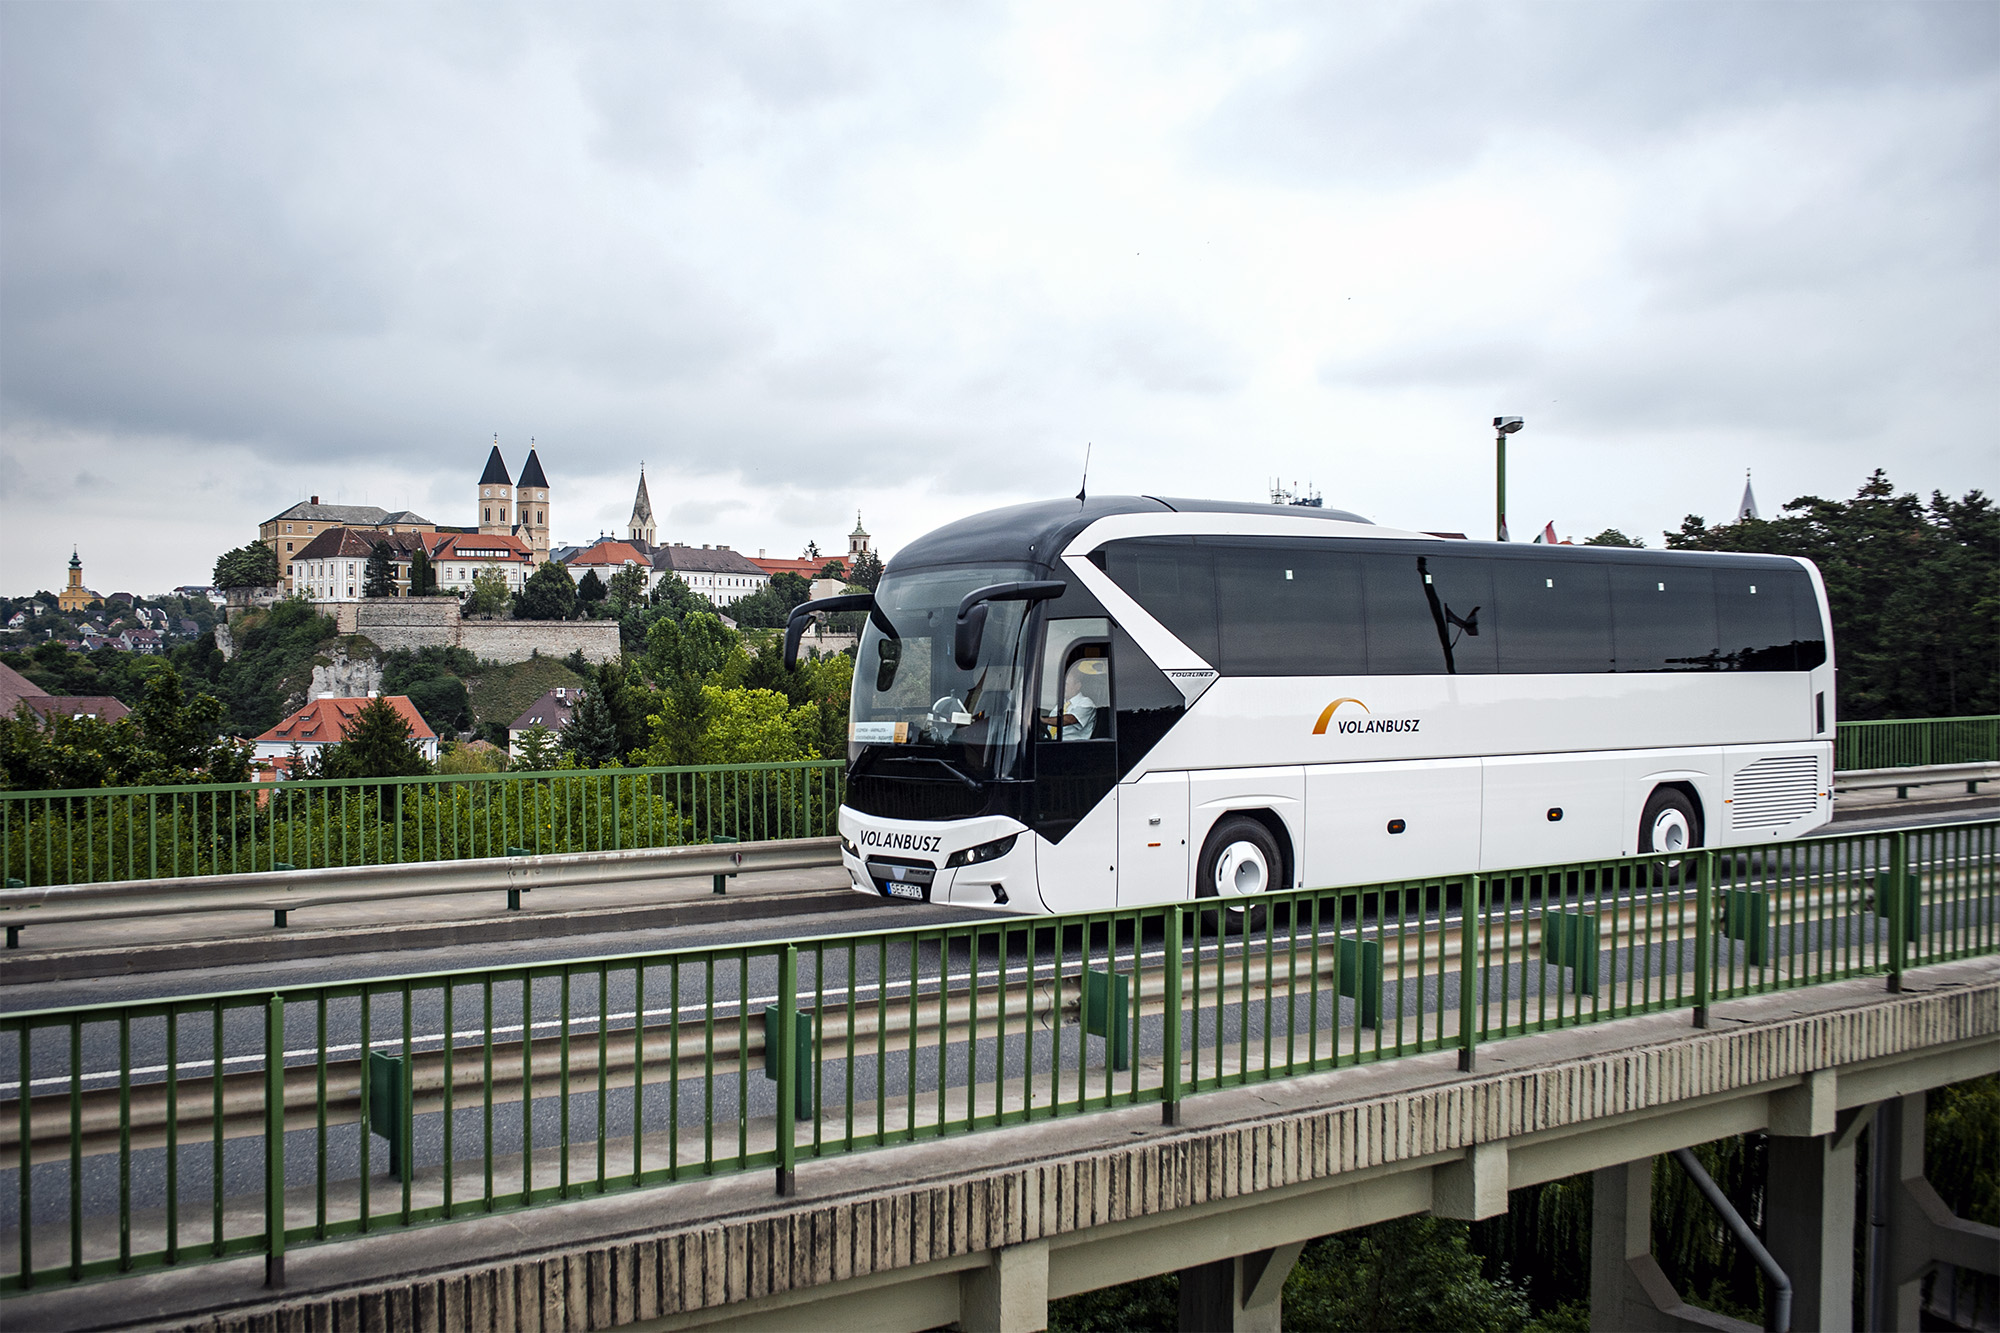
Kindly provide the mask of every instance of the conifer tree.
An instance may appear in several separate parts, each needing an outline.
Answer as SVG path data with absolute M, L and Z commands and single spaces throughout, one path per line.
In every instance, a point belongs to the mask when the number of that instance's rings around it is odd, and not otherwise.
M 364 598 L 379 598 L 394 597 L 397 593 L 396 582 L 391 550 L 387 542 L 378 540 L 372 547 L 365 567 L 363 594 Z
M 616 721 L 601 689 L 594 688 L 586 691 L 562 729 L 561 740 L 563 749 L 575 755 L 578 766 L 599 767 L 616 762 L 618 751 L 618 733 Z
M 386 698 L 378 697 L 370 700 L 358 713 L 341 742 L 324 747 L 320 756 L 320 776 L 339 779 L 414 776 L 430 772 L 430 767 L 413 735 L 414 728 Z
M 412 556 L 410 568 L 410 584 L 409 595 L 413 597 L 425 597 L 438 595 L 439 589 L 435 569 L 426 550 L 420 545 Z

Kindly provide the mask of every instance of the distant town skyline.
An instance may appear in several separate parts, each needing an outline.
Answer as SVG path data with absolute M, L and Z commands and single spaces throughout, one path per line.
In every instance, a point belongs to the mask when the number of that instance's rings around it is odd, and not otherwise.
M 1366 4 L 1262 10 L 1018 4 L 886 11 L 652 6 L 259 6 L 109 3 L 0 5 L 0 587 L 53 588 L 74 543 L 103 590 L 198 582 L 262 520 L 308 495 L 456 521 L 466 457 L 498 438 L 515 461 L 534 443 L 565 489 L 552 537 L 571 544 L 621 530 L 644 459 L 662 539 L 785 553 L 837 541 L 856 506 L 889 554 L 936 525 L 995 504 L 1075 493 L 1088 445 L 1092 490 L 1263 499 L 1274 476 L 1392 526 L 1489 533 L 1493 415 L 1526 417 L 1508 452 L 1514 531 L 1621 529 L 1653 545 L 1687 513 L 1728 520 L 1750 466 L 1766 517 L 1799 493 L 1848 496 L 1876 466 L 1918 493 L 1993 487 L 1991 427 L 2000 399 L 2000 5 Z

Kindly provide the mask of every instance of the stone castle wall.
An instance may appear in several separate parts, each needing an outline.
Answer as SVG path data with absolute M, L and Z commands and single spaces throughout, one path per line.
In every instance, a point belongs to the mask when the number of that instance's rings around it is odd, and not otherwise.
M 618 624 L 608 621 L 536 621 L 462 618 L 455 598 L 397 598 L 316 604 L 316 609 L 334 618 L 341 634 L 360 634 L 385 650 L 446 646 L 462 647 L 480 661 L 504 664 L 527 660 L 534 655 L 561 658 L 580 650 L 588 662 L 603 662 L 615 658 L 621 649 Z

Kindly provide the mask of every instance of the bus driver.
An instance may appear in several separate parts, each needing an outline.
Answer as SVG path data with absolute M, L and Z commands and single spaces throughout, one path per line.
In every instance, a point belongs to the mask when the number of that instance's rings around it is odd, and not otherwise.
M 1065 673 L 1063 711 L 1060 716 L 1043 714 L 1043 722 L 1052 732 L 1060 726 L 1060 739 L 1065 741 L 1093 739 L 1095 721 L 1100 705 L 1086 693 L 1086 675 L 1102 673 L 1104 662 L 1103 658 L 1085 658 L 1072 662 Z

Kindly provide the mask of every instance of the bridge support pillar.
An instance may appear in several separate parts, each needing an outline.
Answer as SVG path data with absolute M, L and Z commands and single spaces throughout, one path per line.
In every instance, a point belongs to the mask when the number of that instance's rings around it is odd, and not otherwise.
M 1468 1221 L 1479 1221 L 1504 1214 L 1508 1208 L 1509 1163 L 1506 1141 L 1473 1144 L 1462 1160 L 1433 1167 L 1433 1214 L 1437 1217 Z
M 1049 1247 L 1046 1241 L 1032 1241 L 991 1250 L 987 1264 L 960 1275 L 960 1325 L 965 1333 L 1035 1333 L 1048 1327 Z
M 1179 1327 L 1182 1333 L 1280 1333 L 1283 1286 L 1305 1243 L 1297 1242 L 1181 1270 L 1179 1276 Z
M 1918 1328 L 1923 1279 L 1935 1264 L 1947 1263 L 1989 1274 L 2000 1273 L 2000 1229 L 1956 1217 L 1924 1176 L 1924 1151 L 1926 1094 L 1921 1092 L 1888 1100 L 1878 1105 L 1871 1134 L 1876 1160 L 1871 1182 L 1869 1302 L 1871 1329 L 1914 1330 Z
M 1809 1080 L 1792 1106 L 1773 1102 L 1763 1234 L 1768 1249 L 1789 1278 L 1793 1288 L 1791 1322 L 1794 1329 L 1846 1333 L 1853 1328 L 1854 1233 L 1856 1181 L 1856 1143 L 1868 1117 L 1854 1110 L 1835 1120 L 1830 1070 Z M 1824 1095 L 1814 1095 L 1824 1083 Z
M 1591 1329 L 1608 1333 L 1623 1330 L 1646 1333 L 1668 1330 L 1715 1330 L 1719 1333 L 1758 1333 L 1755 1326 L 1685 1304 L 1651 1253 L 1651 1196 L 1653 1159 L 1649 1157 L 1594 1172 L 1591 1248 Z

